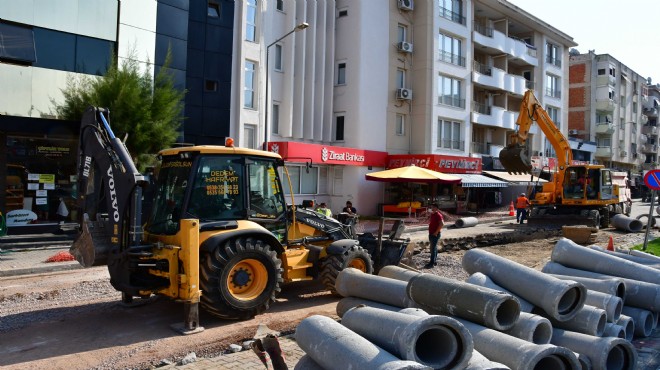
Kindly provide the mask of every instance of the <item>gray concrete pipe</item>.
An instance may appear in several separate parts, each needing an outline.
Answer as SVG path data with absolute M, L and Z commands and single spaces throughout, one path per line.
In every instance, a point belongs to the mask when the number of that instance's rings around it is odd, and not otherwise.
M 660 311 L 660 285 L 626 278 L 618 278 L 626 284 L 626 297 L 624 300 L 624 305 L 634 306 L 652 311 Z M 554 262 L 548 262 L 543 268 L 544 272 L 556 274 L 594 278 L 605 279 L 617 278 L 617 277 L 609 275 L 576 269 L 567 267 Z
M 581 366 L 581 370 L 591 370 L 593 367 L 592 363 L 588 356 L 579 353 L 575 353 Z
M 421 317 L 425 317 L 430 315 L 427 312 L 422 309 L 409 307 L 410 308 L 404 308 L 399 310 L 398 312 L 400 313 Z
M 547 318 L 534 314 L 526 312 L 521 312 L 518 320 L 512 328 L 504 332 L 509 335 L 537 344 L 546 344 L 550 343 L 553 328 L 551 323 Z
M 482 272 L 492 279 L 495 283 L 516 294 L 533 304 L 541 308 L 553 318 L 560 321 L 565 321 L 576 315 L 579 309 L 583 306 L 586 295 L 586 288 L 577 282 L 561 280 L 488 252 L 478 249 L 471 249 L 464 254 L 462 261 L 463 268 L 470 274 Z
M 631 317 L 622 314 L 617 321 L 616 324 L 623 327 L 626 335 L 625 339 L 628 341 L 632 341 L 634 336 L 635 325 L 634 321 Z
M 620 230 L 631 232 L 638 232 L 642 230 L 645 225 L 639 220 L 626 216 L 622 214 L 616 214 L 610 218 L 610 223 L 616 228 Z
M 597 251 L 621 258 L 650 267 L 657 269 L 660 268 L 660 262 L 626 253 L 615 251 L 610 251 L 600 246 L 596 245 L 592 245 L 588 247 Z
M 477 272 L 470 275 L 466 281 L 468 283 L 485 287 L 496 290 L 502 291 L 510 294 L 518 299 L 520 306 L 521 312 L 526 312 L 531 313 L 534 307 L 535 306 L 521 297 L 502 287 L 493 282 L 487 275 Z
M 645 266 L 581 246 L 566 238 L 562 238 L 556 244 L 551 255 L 551 260 L 567 267 L 617 276 L 656 284 L 660 284 L 660 270 Z
M 475 348 L 482 354 L 490 360 L 502 363 L 514 370 L 537 370 L 550 369 L 554 370 L 575 369 L 580 369 L 580 365 L 577 358 L 573 352 L 567 349 L 550 344 L 538 345 L 480 325 L 461 319 L 456 319 L 460 322 L 469 330 L 473 338 Z
M 588 305 L 584 305 L 575 316 L 568 320 L 560 321 L 548 316 L 554 328 L 559 328 L 563 329 L 595 336 L 602 336 L 607 322 L 606 314 L 604 310 Z M 539 310 L 538 314 L 547 315 L 546 313 Z
M 451 279 L 430 274 L 421 274 L 411 278 L 408 283 L 407 290 L 408 297 L 418 304 L 424 309 L 429 308 L 429 313 L 434 313 L 458 316 L 498 330 L 508 330 L 514 325 L 520 314 L 520 306 L 516 298 L 507 293 Z
M 339 273 L 335 283 L 337 293 L 345 297 L 353 297 L 362 298 L 402 308 L 409 307 L 413 304 L 406 294 L 406 289 L 407 283 L 402 281 L 383 277 L 364 273 L 359 270 L 352 268 L 346 268 Z
M 360 305 L 377 308 L 394 312 L 398 312 L 401 308 L 374 301 L 361 298 L 351 297 L 342 298 L 337 304 L 336 313 L 340 318 L 349 310 Z
M 603 293 L 597 291 L 587 290 L 587 296 L 585 300 L 585 305 L 589 305 L 605 310 L 607 317 L 607 321 L 613 323 L 619 318 L 623 306 L 623 302 L 621 298 L 608 294 Z
M 590 359 L 594 369 L 621 370 L 634 370 L 638 360 L 636 351 L 632 344 L 623 339 L 615 337 L 605 337 L 599 338 L 585 334 L 562 330 L 563 329 L 554 329 L 551 343 L 556 345 L 567 348 L 575 352 L 586 355 Z
M 605 337 L 616 337 L 624 339 L 626 339 L 626 335 L 625 328 L 622 326 L 612 323 L 608 323 L 605 325 L 605 329 L 602 336 Z
M 309 355 L 305 354 L 299 359 L 294 368 L 294 370 L 324 370 L 321 366 L 316 363 Z
M 490 360 L 484 356 L 479 352 L 477 350 L 473 350 L 472 356 L 467 366 L 464 370 L 510 370 L 510 368 L 503 364 L 496 362 Z
M 456 220 L 454 224 L 455 227 L 458 228 L 473 227 L 477 225 L 479 220 L 475 217 L 464 217 Z
M 379 276 L 385 277 L 389 278 L 403 281 L 408 282 L 412 277 L 421 274 L 418 272 L 393 265 L 389 265 L 380 269 L 378 273 Z
M 616 296 L 624 300 L 626 295 L 626 286 L 621 278 L 613 277 L 609 279 L 593 278 L 574 276 L 555 274 L 550 274 L 550 275 L 563 280 L 572 280 L 582 284 L 589 290 L 596 291 Z
M 654 324 L 654 319 L 652 314 L 650 311 L 639 308 L 634 307 L 624 306 L 622 312 L 625 315 L 630 317 L 634 322 L 634 337 L 646 337 L 650 336 L 653 330 Z
M 651 311 L 651 312 L 653 316 L 654 322 L 653 329 L 656 329 L 658 325 L 659 315 L 659 313 L 655 311 Z
M 435 369 L 461 369 L 466 366 L 470 358 L 474 347 L 472 337 L 468 330 L 456 320 L 447 316 L 429 315 L 424 317 L 389 311 L 363 306 L 359 306 L 346 312 L 342 319 L 341 324 L 383 349 L 404 360 L 415 361 Z
M 296 329 L 295 340 L 304 352 L 308 355 L 320 366 L 325 369 L 374 369 L 383 370 L 406 369 L 428 369 L 428 367 L 412 361 L 401 360 L 390 353 L 372 343 L 368 340 L 326 316 L 313 315 L 300 322 Z
M 660 257 L 642 251 L 634 250 L 633 251 L 632 249 L 628 251 L 630 255 L 632 255 L 643 258 L 653 261 L 657 263 L 660 263 Z

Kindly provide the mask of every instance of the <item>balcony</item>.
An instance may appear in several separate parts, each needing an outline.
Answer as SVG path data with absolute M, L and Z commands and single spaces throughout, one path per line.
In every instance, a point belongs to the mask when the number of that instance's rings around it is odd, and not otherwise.
M 458 55 L 444 51 L 440 51 L 439 55 L 439 59 L 440 61 L 464 67 L 466 66 L 466 58 L 459 55 Z
M 459 108 L 465 108 L 465 99 L 461 99 L 460 97 L 455 97 L 448 95 L 438 96 L 438 104 L 442 105 L 446 105 Z
M 535 88 L 535 82 L 533 81 L 525 80 L 525 88 L 527 89 L 534 90 Z
M 596 131 L 595 129 L 596 134 L 607 135 L 611 135 L 614 133 L 615 129 L 614 125 L 611 123 L 597 123 L 596 126 Z
M 523 95 L 526 90 L 526 80 L 521 76 L 510 74 L 503 70 L 496 67 L 492 67 L 475 61 L 473 63 L 473 82 L 489 87 L 507 91 L 519 95 Z
M 597 157 L 612 157 L 612 148 L 609 146 L 598 146 L 596 150 L 595 155 Z
M 658 113 L 658 109 L 656 108 L 645 108 L 644 107 L 643 112 L 647 117 L 657 117 Z
M 473 39 L 476 44 L 505 53 L 515 58 L 517 58 L 533 66 L 538 66 L 538 60 L 536 54 L 536 49 L 532 46 L 517 38 L 507 36 L 503 33 L 477 23 L 473 23 L 474 26 Z
M 489 106 L 475 102 L 472 106 L 472 115 L 471 120 L 475 123 L 487 126 L 499 128 L 503 128 L 511 130 L 515 130 L 515 122 L 517 115 L 516 113 L 497 106 Z
M 656 144 L 643 144 L 645 145 L 641 145 L 641 149 L 642 153 L 657 153 L 658 148 Z
M 657 136 L 658 134 L 658 130 L 657 126 L 645 125 L 643 126 L 642 127 L 642 133 L 649 136 L 653 135 Z
M 489 143 L 473 142 L 471 144 L 471 152 L 477 154 L 489 154 Z
M 613 112 L 615 108 L 615 104 L 613 100 L 609 99 L 596 99 L 596 110 L 602 111 Z

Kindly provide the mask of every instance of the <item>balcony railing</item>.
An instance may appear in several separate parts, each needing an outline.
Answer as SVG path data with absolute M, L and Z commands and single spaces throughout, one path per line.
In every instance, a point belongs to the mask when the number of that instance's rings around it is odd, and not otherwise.
M 447 139 L 442 139 L 441 141 L 440 139 L 441 147 L 440 145 L 441 148 L 457 150 L 464 150 L 464 141 L 460 141 Z
M 450 10 L 443 7 L 440 7 L 440 16 L 444 18 L 460 24 L 465 25 L 466 23 L 466 18 L 460 14 Z
M 641 146 L 641 148 L 643 153 L 656 153 L 658 150 L 658 146 L 654 144 L 645 144 Z
M 472 111 L 482 114 L 489 115 L 491 115 L 491 106 L 483 103 L 473 102 L 472 105 Z
M 550 88 L 546 88 L 546 90 L 545 95 L 548 96 L 556 98 L 561 98 L 561 91 L 557 89 Z
M 537 51 L 536 47 L 535 47 L 531 45 L 527 44 L 527 54 L 535 58 L 537 57 Z
M 561 67 L 561 59 L 550 56 L 546 56 L 546 62 L 554 65 L 558 67 Z
M 463 99 L 459 97 L 455 97 L 447 95 L 443 95 L 445 96 L 439 96 L 438 99 L 438 103 L 442 105 L 447 105 L 455 107 L 464 108 L 465 108 L 465 99 Z
M 596 157 L 612 157 L 612 148 L 609 146 L 597 146 L 597 148 L 595 154 Z
M 465 57 L 444 51 L 441 50 L 439 53 L 439 60 L 448 63 L 461 66 L 464 67 L 466 66 L 466 61 Z
M 525 85 L 526 89 L 531 89 L 532 91 L 535 87 L 535 81 L 525 80 Z
M 658 128 L 655 126 L 648 125 L 644 125 L 643 127 L 642 125 L 642 133 L 648 135 L 657 135 L 658 133 Z
M 471 149 L 472 153 L 483 154 L 489 154 L 489 143 L 473 142 L 471 144 L 472 148 Z
M 476 61 L 475 62 L 474 60 L 473 65 L 474 70 L 481 74 L 489 76 L 492 76 L 492 67 L 489 66 Z
M 493 28 L 474 22 L 473 23 L 473 27 L 475 31 L 485 36 L 493 38 Z

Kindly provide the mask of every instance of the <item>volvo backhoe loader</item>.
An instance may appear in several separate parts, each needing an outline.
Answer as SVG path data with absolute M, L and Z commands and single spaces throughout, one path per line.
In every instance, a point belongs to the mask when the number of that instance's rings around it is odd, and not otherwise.
M 529 224 L 550 225 L 566 225 L 583 224 L 596 227 L 608 227 L 611 215 L 622 213 L 629 214 L 630 210 L 619 200 L 619 185 L 613 185 L 611 170 L 601 165 L 572 165 L 573 157 L 569 142 L 552 120 L 534 95 L 531 89 L 524 94 L 517 121 L 518 129 L 510 138 L 510 143 L 499 153 L 499 158 L 504 168 L 510 173 L 526 174 L 532 172 L 532 164 L 526 151 L 526 143 L 531 125 L 536 122 L 556 152 L 558 161 L 557 168 L 547 176 L 549 181 L 535 187 L 530 196 L 531 209 L 528 220 Z
M 287 174 L 282 158 L 276 153 L 227 146 L 193 146 L 165 149 L 159 153 L 160 163 L 153 189 L 137 169 L 126 147 L 111 131 L 108 110 L 91 107 L 84 113 L 81 124 L 78 155 L 78 201 L 81 229 L 70 251 L 83 266 L 108 265 L 112 287 L 122 292 L 122 300 L 128 304 L 136 297 L 146 298 L 156 293 L 184 303 L 185 319 L 179 331 L 186 333 L 199 331 L 198 304 L 217 317 L 232 319 L 250 318 L 266 310 L 276 297 L 282 283 L 319 278 L 331 290 L 339 272 L 348 266 L 370 273 L 384 265 L 396 264 L 409 249 L 409 242 L 400 238 L 400 230 L 385 238 L 366 234 L 356 235 L 351 226 L 304 208 L 287 205 L 280 181 L 280 171 Z M 142 223 L 143 203 L 152 205 L 146 212 L 146 223 Z

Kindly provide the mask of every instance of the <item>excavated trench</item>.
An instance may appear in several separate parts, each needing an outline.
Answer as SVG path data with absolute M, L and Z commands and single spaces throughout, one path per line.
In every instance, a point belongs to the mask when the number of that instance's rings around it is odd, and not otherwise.
M 530 228 L 524 231 L 479 234 L 473 236 L 469 236 L 450 238 L 443 238 L 442 242 L 445 250 L 468 250 L 474 248 L 484 247 L 530 241 L 534 240 L 554 238 L 562 235 L 562 229 L 557 229 Z

